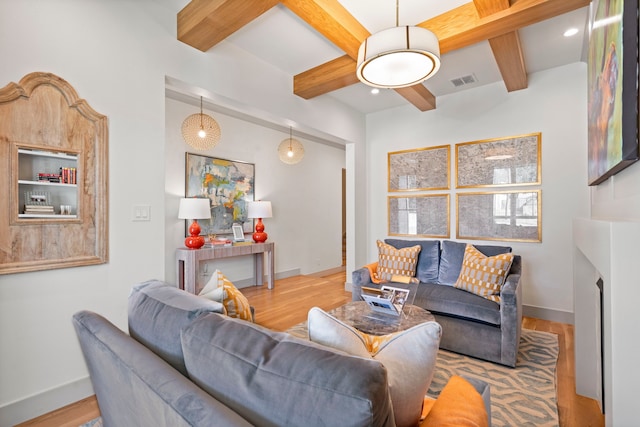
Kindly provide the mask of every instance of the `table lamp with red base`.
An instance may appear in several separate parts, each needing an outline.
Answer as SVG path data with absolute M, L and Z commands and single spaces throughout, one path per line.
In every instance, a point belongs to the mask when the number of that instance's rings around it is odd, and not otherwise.
M 210 200 L 207 198 L 184 198 L 180 200 L 178 218 L 183 219 L 192 219 L 193 221 L 189 228 L 189 232 L 190 236 L 186 237 L 185 242 L 185 246 L 190 249 L 200 249 L 205 243 L 204 237 L 199 235 L 201 231 L 201 228 L 197 221 L 199 219 L 207 219 L 211 218 Z
M 266 232 L 264 232 L 265 227 L 262 221 L 263 218 L 272 218 L 272 209 L 270 201 L 255 201 L 253 202 L 249 202 L 247 212 L 248 218 L 257 218 L 258 220 L 255 226 L 255 231 L 252 236 L 255 243 L 263 243 L 267 240 L 268 236 Z

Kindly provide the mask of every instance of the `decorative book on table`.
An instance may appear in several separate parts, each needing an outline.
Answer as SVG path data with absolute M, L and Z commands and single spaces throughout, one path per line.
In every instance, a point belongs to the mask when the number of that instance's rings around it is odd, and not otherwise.
M 397 316 L 401 314 L 410 292 L 408 289 L 398 288 L 384 285 L 380 289 L 367 287 L 362 287 L 361 297 L 368 305 L 375 312 Z

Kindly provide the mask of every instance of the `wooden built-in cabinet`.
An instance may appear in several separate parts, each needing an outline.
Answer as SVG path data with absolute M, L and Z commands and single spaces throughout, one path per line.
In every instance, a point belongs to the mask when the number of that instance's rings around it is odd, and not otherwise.
M 66 81 L 52 74 L 35 72 L 25 76 L 18 84 L 10 83 L 0 90 L 0 165 L 7 173 L 0 175 L 0 190 L 6 195 L 0 199 L 0 211 L 6 213 L 0 217 L 0 274 L 106 263 L 108 259 L 108 141 L 107 118 L 91 108 Z

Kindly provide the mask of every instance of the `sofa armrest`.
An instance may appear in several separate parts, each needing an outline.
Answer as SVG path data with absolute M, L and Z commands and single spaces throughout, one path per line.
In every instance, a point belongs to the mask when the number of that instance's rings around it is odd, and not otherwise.
M 372 283 L 369 268 L 363 267 L 359 269 L 352 272 L 352 283 L 362 286 Z
M 519 298 L 519 294 L 521 294 L 520 284 L 521 278 L 521 274 L 509 274 L 506 278 L 501 290 L 500 294 L 501 304 L 512 305 L 517 303 Z
M 352 272 L 352 301 L 361 301 L 361 289 L 363 286 L 368 287 L 380 287 L 371 281 L 371 277 L 369 269 L 365 267 L 359 269 Z
M 521 334 L 523 310 L 522 307 L 522 295 L 521 274 L 515 274 L 511 273 L 507 277 L 501 289 L 500 318 L 502 335 L 501 356 L 502 363 L 508 366 L 515 367 L 517 360 L 517 356 Z
M 490 388 L 489 384 L 481 380 L 462 375 L 462 377 L 470 383 L 478 392 L 481 396 L 483 400 L 487 414 L 488 418 L 488 425 L 491 426 L 491 407 Z

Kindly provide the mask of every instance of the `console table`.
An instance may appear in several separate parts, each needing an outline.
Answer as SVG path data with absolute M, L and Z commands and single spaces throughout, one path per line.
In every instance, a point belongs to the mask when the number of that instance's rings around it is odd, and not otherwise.
M 196 279 L 198 274 L 200 261 L 206 261 L 239 256 L 253 255 L 254 261 L 255 285 L 263 285 L 264 269 L 264 258 L 267 258 L 266 266 L 267 270 L 267 281 L 268 289 L 273 289 L 274 283 L 274 243 L 270 242 L 268 243 L 255 243 L 231 246 L 209 247 L 198 249 L 179 248 L 176 250 L 177 272 L 177 283 L 180 288 L 196 295 L 200 290 Z

